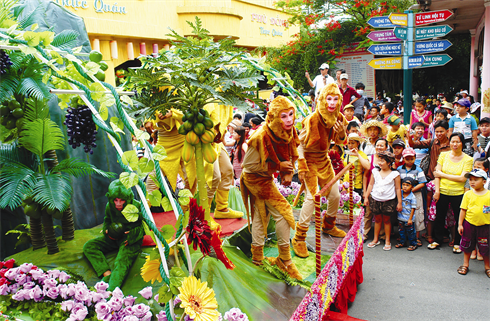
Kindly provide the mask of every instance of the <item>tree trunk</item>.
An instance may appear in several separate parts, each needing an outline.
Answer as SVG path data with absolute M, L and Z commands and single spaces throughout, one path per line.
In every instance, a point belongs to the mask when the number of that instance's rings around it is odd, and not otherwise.
M 45 238 L 44 238 L 42 222 L 41 218 L 32 218 L 32 216 L 29 220 L 30 226 L 30 233 L 31 243 L 33 247 L 33 250 L 36 250 L 42 248 L 46 246 Z
M 66 241 L 74 239 L 74 233 L 75 229 L 74 224 L 72 212 L 69 206 L 68 209 L 64 212 L 61 220 L 62 228 L 62 239 Z M 46 153 L 46 158 L 51 159 L 46 162 L 49 169 L 50 169 L 58 165 L 58 161 L 57 156 L 55 150 L 51 150 Z
M 54 254 L 59 252 L 59 250 L 55 234 L 53 223 L 52 216 L 43 211 L 42 216 L 42 221 L 44 230 L 45 238 L 47 244 L 48 250 L 48 254 Z
M 203 156 L 202 149 L 202 142 L 200 142 L 195 146 L 196 162 L 196 168 L 197 178 L 199 201 L 200 206 L 202 206 L 205 211 L 205 218 L 211 226 L 211 219 L 207 193 L 205 176 Z

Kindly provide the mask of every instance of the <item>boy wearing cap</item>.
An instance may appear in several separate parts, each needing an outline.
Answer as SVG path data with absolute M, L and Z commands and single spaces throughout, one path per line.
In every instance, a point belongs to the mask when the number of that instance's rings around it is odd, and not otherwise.
M 406 239 L 408 238 L 409 246 L 407 250 L 412 251 L 416 250 L 418 246 L 415 232 L 414 223 L 414 215 L 417 204 L 416 198 L 412 192 L 412 188 L 418 183 L 410 177 L 406 177 L 402 179 L 402 210 L 398 214 L 398 224 L 399 228 L 400 242 L 394 247 L 401 248 L 405 246 Z
M 309 83 L 312 88 L 315 88 L 315 96 L 317 99 L 322 88 L 331 83 L 335 83 L 335 80 L 328 73 L 329 69 L 329 65 L 327 63 L 323 63 L 319 68 L 320 72 L 320 74 L 315 77 L 313 81 L 312 81 L 308 72 L 308 71 L 305 72 L 305 76 L 307 79 Z
M 341 77 L 340 78 L 341 86 L 339 87 L 343 97 L 342 104 L 342 110 L 346 105 L 351 104 L 351 105 L 358 100 L 361 96 L 355 89 L 347 84 L 348 80 L 348 74 L 344 73 L 339 76 Z M 351 100 L 351 99 L 354 95 L 355 98 Z
M 489 242 L 490 228 L 490 191 L 484 188 L 485 181 L 487 180 L 487 174 L 482 169 L 475 169 L 465 175 L 465 177 L 469 178 L 472 189 L 466 192 L 463 197 L 458 225 L 458 232 L 461 236 L 461 248 L 464 252 L 464 264 L 458 268 L 457 272 L 462 275 L 466 275 L 469 270 L 469 262 L 471 254 L 477 244 L 480 253 L 484 260 L 485 272 L 486 276 L 490 278 Z
M 404 161 L 404 165 L 398 167 L 397 169 L 400 174 L 401 179 L 407 178 L 411 178 L 415 184 L 412 184 L 414 188 L 410 190 L 414 194 L 417 204 L 415 211 L 415 215 L 413 219 L 414 225 L 414 229 L 416 233 L 416 240 L 417 246 L 422 246 L 420 239 L 420 231 L 424 230 L 425 228 L 424 220 L 425 216 L 424 209 L 424 201 L 422 191 L 427 181 L 425 175 L 423 171 L 419 166 L 415 165 L 416 153 L 414 149 L 409 147 L 403 150 L 402 154 Z
M 394 163 L 395 167 L 393 168 L 398 168 L 399 166 L 404 165 L 403 155 L 402 155 L 404 148 L 405 150 L 406 145 L 404 141 L 400 139 L 397 139 L 392 143 L 393 153 L 395 157 L 395 161 Z
M 405 126 L 401 124 L 401 119 L 395 115 L 390 115 L 387 120 L 389 126 L 390 125 L 391 126 L 387 136 L 387 140 L 391 146 L 393 144 L 394 140 L 399 139 L 406 141 L 407 137 L 407 131 Z
M 345 118 L 349 123 L 352 121 L 354 121 L 358 123 L 360 127 L 361 123 L 360 120 L 355 116 L 354 115 L 355 106 L 351 104 L 349 104 L 344 107 L 344 111 L 343 113 Z
M 477 146 L 478 142 L 477 131 L 478 128 L 475 119 L 468 114 L 468 110 L 471 105 L 469 100 L 465 99 L 459 99 L 455 104 L 457 110 L 457 114 L 449 120 L 449 126 L 448 137 L 450 137 L 453 132 L 460 133 L 464 134 L 465 140 L 463 148 L 463 152 L 469 155 L 469 156 L 473 156 L 474 152 L 478 150 Z

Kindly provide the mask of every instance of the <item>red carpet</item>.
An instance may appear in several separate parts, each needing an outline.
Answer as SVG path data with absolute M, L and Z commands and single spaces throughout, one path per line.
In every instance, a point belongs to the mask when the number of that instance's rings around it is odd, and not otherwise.
M 323 318 L 324 321 L 328 320 L 331 321 L 366 321 L 364 320 L 348 316 L 347 314 L 340 313 L 332 311 L 329 311 L 326 317 Z
M 233 234 L 237 230 L 238 230 L 248 223 L 245 216 L 241 219 L 217 219 L 216 221 L 221 225 L 222 229 L 222 236 L 229 236 Z M 168 211 L 170 212 L 153 213 L 155 224 L 159 229 L 165 225 L 169 225 L 175 226 L 176 222 L 176 218 L 173 211 Z M 149 235 L 144 235 L 143 246 L 155 246 L 155 244 Z M 213 216 L 213 213 L 210 214 Z

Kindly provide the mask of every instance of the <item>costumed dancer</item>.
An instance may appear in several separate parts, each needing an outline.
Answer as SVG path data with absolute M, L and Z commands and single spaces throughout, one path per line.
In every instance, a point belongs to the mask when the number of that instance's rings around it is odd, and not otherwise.
M 228 202 L 229 192 L 234 182 L 234 173 L 230 158 L 223 144 L 227 127 L 233 119 L 233 106 L 219 105 L 214 103 L 206 105 L 204 109 L 208 111 L 210 117 L 213 122 L 216 136 L 212 146 L 215 150 L 217 154 L 217 160 L 212 164 L 205 163 L 205 174 L 208 191 L 208 200 L 210 205 L 216 193 L 216 207 L 214 213 L 214 218 L 218 219 L 231 218 L 235 219 L 243 217 L 243 213 L 228 208 Z
M 271 102 L 266 119 L 266 124 L 258 129 L 250 139 L 248 143 L 249 146 L 242 163 L 241 190 L 246 209 L 249 215 L 249 198 L 252 214 L 252 260 L 254 264 L 261 265 L 264 258 L 264 247 L 270 215 L 275 221 L 279 256 L 275 258 L 268 258 L 272 265 L 276 265 L 293 278 L 301 280 L 301 275 L 292 261 L 289 242 L 290 228 L 294 229 L 295 223 L 291 207 L 287 200 L 282 196 L 274 182 L 272 174 L 279 170 L 283 185 L 291 184 L 294 168 L 294 164 L 298 157 L 297 148 L 299 141 L 294 127 L 296 108 L 288 99 L 282 96 L 278 96 Z
M 185 136 L 178 133 L 178 129 L 182 124 L 182 120 L 183 112 L 172 108 L 166 114 L 158 113 L 157 118 L 154 125 L 158 131 L 158 135 L 157 146 L 163 146 L 166 152 L 167 157 L 159 162 L 160 167 L 170 183 L 174 192 L 176 190 L 177 176 L 179 173 L 185 183 L 185 187 L 195 194 L 197 186 L 195 161 L 184 163 L 182 156 L 182 150 L 185 140 Z M 157 186 L 150 177 L 156 175 L 154 170 L 147 180 L 146 184 L 148 194 L 159 188 Z
M 296 228 L 296 232 L 292 242 L 294 253 L 300 257 L 305 258 L 309 256 L 305 240 L 312 215 L 314 211 L 314 194 L 318 192 L 319 184 L 322 188 L 336 176 L 328 154 L 330 143 L 341 144 L 345 141 L 346 136 L 345 127 L 348 123 L 340 112 L 342 101 L 342 95 L 337 85 L 333 83 L 324 87 L 319 96 L 316 111 L 302 121 L 303 128 L 299 134 L 300 145 L 298 149 L 299 156 L 298 163 L 299 180 L 306 186 L 306 196 Z M 336 227 L 335 223 L 340 200 L 338 181 L 321 196 L 328 195 L 328 205 L 327 212 L 323 219 L 322 229 L 324 233 L 337 237 L 343 237 L 347 234 Z
M 89 241 L 84 244 L 83 251 L 99 277 L 103 276 L 103 280 L 109 284 L 108 290 L 112 291 L 117 287 L 121 287 L 125 278 L 134 262 L 139 252 L 145 235 L 141 215 L 138 215 L 138 219 L 133 222 L 129 222 L 121 212 L 129 203 L 141 210 L 141 205 L 138 201 L 134 200 L 133 192 L 125 187 L 119 180 L 114 180 L 109 186 L 107 195 L 108 201 L 106 206 L 103 227 L 102 231 L 104 235 Z M 104 254 L 113 251 L 118 251 L 112 272 Z

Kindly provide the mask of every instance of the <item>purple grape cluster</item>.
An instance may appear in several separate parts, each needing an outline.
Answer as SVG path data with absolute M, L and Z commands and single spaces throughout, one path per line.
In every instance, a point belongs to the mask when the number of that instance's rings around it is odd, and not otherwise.
M 5 74 L 10 67 L 13 63 L 11 61 L 9 56 L 4 50 L 0 50 L 0 74 Z
M 95 124 L 92 118 L 92 111 L 86 106 L 81 105 L 77 108 L 68 108 L 67 110 L 66 119 L 64 123 L 67 127 L 67 133 L 69 137 L 68 142 L 72 147 L 74 149 L 84 144 L 84 151 L 87 153 L 93 154 L 92 148 L 96 148 L 96 136 L 97 132 Z

